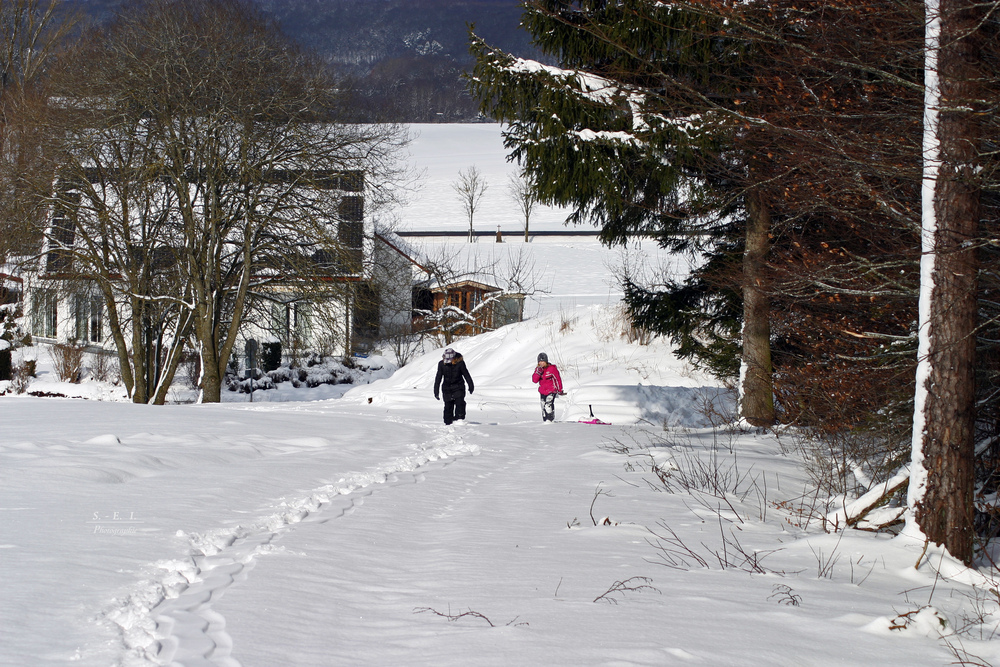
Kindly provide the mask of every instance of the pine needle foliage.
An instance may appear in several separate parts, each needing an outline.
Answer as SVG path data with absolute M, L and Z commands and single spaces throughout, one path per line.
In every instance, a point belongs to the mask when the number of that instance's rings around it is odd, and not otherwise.
M 611 2 L 598 0 L 533 0 L 526 3 L 522 25 L 533 35 L 536 46 L 557 65 L 519 59 L 490 46 L 471 32 L 471 48 L 477 62 L 468 82 L 484 113 L 505 124 L 504 145 L 532 179 L 540 202 L 572 207 L 569 223 L 598 225 L 603 243 L 624 245 L 634 237 L 650 238 L 672 251 L 700 253 L 707 262 L 682 284 L 666 280 L 655 286 L 637 284 L 625 275 L 626 301 L 637 324 L 673 338 L 680 346 L 681 354 L 727 376 L 738 369 L 740 296 L 733 278 L 734 258 L 739 256 L 743 222 L 743 161 L 733 149 L 734 134 L 742 131 L 742 120 L 733 102 L 746 54 L 742 43 L 724 37 L 716 20 L 662 3 L 634 0 Z M 724 270 L 726 281 L 714 274 Z

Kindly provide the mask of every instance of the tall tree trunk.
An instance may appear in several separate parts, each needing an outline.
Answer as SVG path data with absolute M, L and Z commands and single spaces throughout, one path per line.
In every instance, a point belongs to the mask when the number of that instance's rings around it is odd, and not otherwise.
M 135 381 L 130 361 L 129 349 L 125 332 L 118 309 L 119 303 L 115 300 L 115 296 L 107 281 L 101 281 L 99 284 L 104 301 L 105 309 L 108 315 L 108 328 L 116 350 L 120 375 L 128 396 L 133 397 Z
M 225 366 L 219 360 L 214 317 L 208 313 L 213 312 L 210 306 L 203 303 L 198 306 L 201 311 L 196 314 L 197 320 L 195 327 L 196 336 L 199 343 L 201 362 L 201 371 L 200 386 L 201 390 L 199 402 L 204 403 L 216 403 L 221 402 L 221 391 Z
M 980 218 L 978 172 L 980 137 L 975 110 L 979 25 L 987 8 L 962 0 L 927 1 L 925 145 L 919 351 L 908 518 L 929 541 L 945 546 L 952 555 L 970 564 L 973 554 L 974 431 L 975 413 L 975 343 L 978 258 L 975 243 Z
M 770 299 L 766 292 L 766 281 L 763 273 L 765 258 L 769 248 L 769 235 L 771 224 L 770 212 L 757 193 L 748 195 L 748 214 L 745 251 L 743 262 L 743 296 L 744 302 L 740 399 L 740 415 L 754 426 L 768 426 L 774 423 L 775 415 L 773 396 L 771 352 L 770 347 Z
M 142 325 L 145 321 L 145 302 L 138 298 L 132 297 L 130 301 L 131 315 L 131 337 L 132 341 L 131 354 L 134 381 L 132 397 L 132 402 L 141 404 L 149 402 L 147 393 L 148 385 L 147 376 L 149 372 L 146 350 L 146 341 Z
M 201 362 L 202 373 L 201 382 L 201 394 L 199 403 L 217 403 L 221 402 L 221 396 L 222 376 L 215 358 L 214 351 L 207 350 L 203 347 L 202 351 Z
M 155 391 L 150 397 L 149 402 L 156 405 L 164 405 L 169 389 L 172 384 L 177 369 L 183 357 L 184 350 L 186 346 L 194 313 L 186 309 L 177 315 L 176 323 L 166 357 L 163 372 Z

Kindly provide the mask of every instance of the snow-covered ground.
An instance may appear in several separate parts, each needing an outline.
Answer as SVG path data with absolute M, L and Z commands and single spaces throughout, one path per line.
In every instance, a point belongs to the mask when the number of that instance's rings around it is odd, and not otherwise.
M 467 423 L 445 428 L 430 390 L 439 350 L 418 359 L 392 375 L 333 398 L 301 388 L 297 401 L 151 407 L 107 401 L 0 396 L 0 664 L 7 665 L 516 665 L 947 665 L 954 659 L 937 632 L 969 626 L 950 643 L 986 660 L 999 660 L 997 595 L 970 587 L 972 572 L 941 579 L 956 568 L 932 548 L 915 570 L 923 546 L 869 533 L 828 533 L 801 511 L 813 498 L 799 459 L 772 435 L 708 426 L 731 415 L 728 397 L 716 385 L 672 358 L 667 344 L 636 345 L 623 338 L 613 308 L 588 307 L 543 317 L 458 343 L 476 382 Z M 557 402 L 557 424 L 543 424 L 530 374 L 538 351 L 546 351 L 562 371 L 568 394 Z M 611 426 L 580 424 L 591 409 Z
M 103 383 L 65 384 L 54 381 L 49 356 L 37 347 L 17 351 L 37 359 L 40 373 L 29 390 L 87 397 L 89 400 L 0 395 L 0 666 L 137 665 L 295 666 L 368 665 L 618 665 L 796 666 L 1000 664 L 998 584 L 906 539 L 860 532 L 826 532 L 817 514 L 839 502 L 817 497 L 798 453 L 796 436 L 731 429 L 732 399 L 717 383 L 675 359 L 664 340 L 643 346 L 624 337 L 607 255 L 593 240 L 529 243 L 548 280 L 534 319 L 453 345 L 464 355 L 476 384 L 466 423 L 445 428 L 431 386 L 440 348 L 390 374 L 385 369 L 368 375 L 369 384 L 280 389 L 247 395 L 226 392 L 223 405 L 138 406 L 123 402 L 121 389 Z M 542 424 L 531 372 L 541 350 L 561 369 L 568 395 L 557 400 L 557 423 Z M 591 412 L 612 425 L 582 425 Z M 469 137 L 446 144 L 476 151 Z

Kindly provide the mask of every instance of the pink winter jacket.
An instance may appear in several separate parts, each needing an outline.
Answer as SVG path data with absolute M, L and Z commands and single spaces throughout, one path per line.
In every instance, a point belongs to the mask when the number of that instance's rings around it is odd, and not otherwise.
M 532 377 L 532 382 L 538 384 L 539 393 L 545 395 L 555 393 L 560 393 L 564 390 L 558 368 L 553 364 L 549 364 L 543 369 L 536 367 Z

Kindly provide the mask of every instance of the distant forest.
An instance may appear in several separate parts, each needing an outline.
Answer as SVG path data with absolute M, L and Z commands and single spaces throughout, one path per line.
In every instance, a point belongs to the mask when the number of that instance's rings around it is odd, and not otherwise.
M 519 29 L 521 9 L 519 0 L 255 0 L 265 12 L 275 17 L 286 33 L 303 46 L 316 51 L 342 75 L 357 98 L 353 107 L 360 120 L 407 122 L 473 122 L 479 119 L 476 103 L 467 95 L 461 74 L 471 68 L 472 59 L 468 51 L 468 25 L 474 23 L 478 36 L 509 53 L 539 58 L 527 32 Z M 71 0 L 67 3 L 80 9 L 91 19 L 100 22 L 111 17 L 120 7 L 127 6 L 129 0 Z

